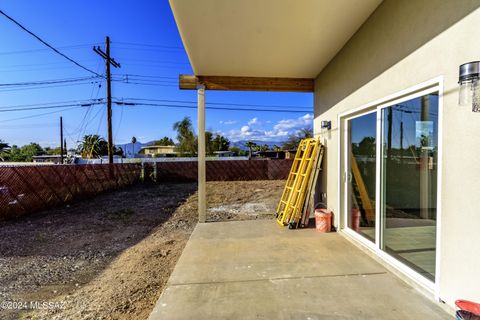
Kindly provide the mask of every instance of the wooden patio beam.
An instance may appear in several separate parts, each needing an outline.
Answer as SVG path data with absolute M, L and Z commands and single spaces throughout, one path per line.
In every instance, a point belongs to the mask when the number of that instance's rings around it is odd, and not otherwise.
M 200 86 L 204 86 L 205 90 L 243 91 L 263 91 L 286 92 L 314 92 L 314 80 L 310 78 L 285 78 L 263 77 L 247 77 L 225 76 L 211 76 L 179 75 L 179 88 L 186 90 L 195 90 Z

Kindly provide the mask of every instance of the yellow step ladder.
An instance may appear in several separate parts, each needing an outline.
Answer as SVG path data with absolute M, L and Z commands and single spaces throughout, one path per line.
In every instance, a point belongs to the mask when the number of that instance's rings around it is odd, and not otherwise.
M 306 194 L 306 190 L 315 159 L 318 154 L 318 149 L 320 144 L 318 139 L 312 138 L 303 139 L 300 143 L 289 174 L 286 185 L 277 209 L 277 221 L 280 225 L 284 226 L 288 224 L 291 228 L 296 228 L 301 217 Z

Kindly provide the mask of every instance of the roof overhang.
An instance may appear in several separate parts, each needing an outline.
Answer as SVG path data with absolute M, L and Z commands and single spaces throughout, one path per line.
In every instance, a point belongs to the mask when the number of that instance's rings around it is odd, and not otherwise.
M 383 0 L 207 0 L 169 0 L 181 37 L 195 75 L 200 76 L 225 76 L 263 78 L 315 78 L 328 63 L 333 58 Z

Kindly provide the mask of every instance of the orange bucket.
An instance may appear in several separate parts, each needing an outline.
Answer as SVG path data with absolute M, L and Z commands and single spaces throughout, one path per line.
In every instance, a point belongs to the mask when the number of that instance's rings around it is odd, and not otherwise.
M 351 227 L 354 231 L 359 232 L 360 230 L 361 213 L 359 209 L 357 208 L 352 208 L 351 211 Z
M 315 209 L 315 220 L 316 230 L 323 233 L 329 232 L 331 231 L 332 221 L 332 214 L 331 210 L 321 208 L 323 209 Z

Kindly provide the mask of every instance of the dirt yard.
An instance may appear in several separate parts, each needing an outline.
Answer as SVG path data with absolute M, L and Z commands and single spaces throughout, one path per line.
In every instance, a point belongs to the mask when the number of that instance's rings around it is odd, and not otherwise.
M 196 184 L 160 184 L 156 185 L 139 185 L 79 202 L 65 208 L 51 210 L 13 221 L 0 223 L 0 319 L 146 319 L 158 298 L 196 223 L 197 213 Z M 273 218 L 285 181 L 247 181 L 243 182 L 211 182 L 207 183 L 208 221 L 219 221 Z

